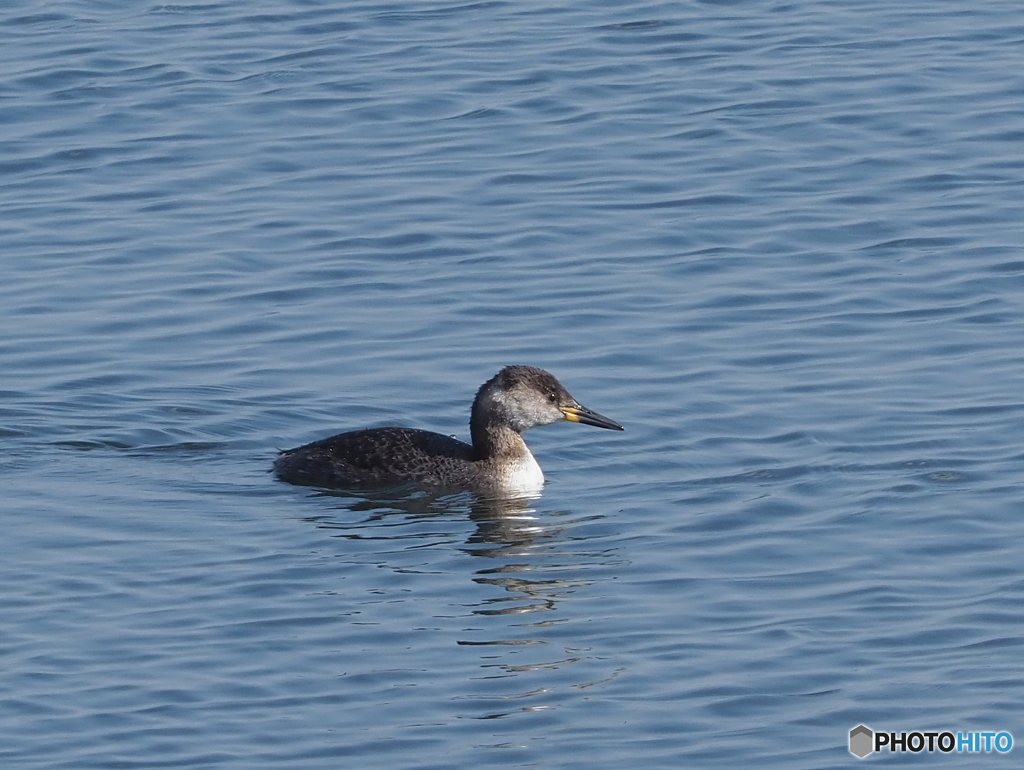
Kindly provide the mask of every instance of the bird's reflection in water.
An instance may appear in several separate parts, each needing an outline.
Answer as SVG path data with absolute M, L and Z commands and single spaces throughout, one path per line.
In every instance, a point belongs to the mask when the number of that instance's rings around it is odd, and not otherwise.
M 591 583 L 610 558 L 606 551 L 594 551 L 574 530 L 583 517 L 566 511 L 536 510 L 537 499 L 486 499 L 470 493 L 432 495 L 406 490 L 393 490 L 373 495 L 332 493 L 338 504 L 336 512 L 309 519 L 335 537 L 366 542 L 369 551 L 358 549 L 360 563 L 368 559 L 395 573 L 422 577 L 387 594 L 386 601 L 423 601 L 416 614 L 430 616 L 416 622 L 443 634 L 446 641 L 470 654 L 469 662 L 484 673 L 465 679 L 458 699 L 468 716 L 483 720 L 543 711 L 572 700 L 576 694 L 618 676 L 606 655 L 595 655 L 584 624 L 574 624 L 574 596 Z M 468 564 L 462 589 L 458 570 Z M 348 546 L 342 550 L 347 557 L 354 550 Z
M 487 600 L 486 606 L 473 610 L 478 615 L 521 614 L 555 609 L 559 589 L 565 581 L 557 579 L 538 580 L 525 578 L 523 574 L 537 571 L 539 567 L 528 558 L 538 551 L 541 544 L 557 542 L 562 533 L 562 527 L 540 525 L 530 500 L 508 500 L 474 507 L 469 514 L 477 529 L 462 549 L 474 555 L 503 562 L 477 571 L 474 580 L 477 584 L 497 586 L 504 590 L 504 595 Z
M 305 519 L 324 529 L 339 530 L 338 536 L 358 539 L 395 537 L 393 532 L 374 531 L 374 527 L 395 528 L 409 528 L 409 524 L 431 520 L 443 526 L 447 520 L 454 526 L 446 527 L 454 533 L 458 528 L 457 523 L 467 518 L 476 524 L 477 530 L 465 541 L 467 553 L 487 557 L 499 556 L 519 548 L 527 548 L 538 540 L 550 538 L 559 532 L 539 524 L 534 506 L 537 497 L 507 499 L 483 497 L 469 492 L 450 494 L 433 494 L 397 488 L 359 495 L 325 490 L 322 495 L 337 498 L 344 511 L 365 515 L 360 520 L 347 522 L 334 515 L 321 515 Z M 414 528 L 404 536 L 416 536 Z
M 564 533 L 564 526 L 550 523 L 568 514 L 547 512 L 539 517 L 534 506 L 539 496 L 518 498 L 486 498 L 473 493 L 431 494 L 399 487 L 370 494 L 333 492 L 321 493 L 336 498 L 347 513 L 364 514 L 357 520 L 334 515 L 310 517 L 306 519 L 337 537 L 357 540 L 412 541 L 404 544 L 403 551 L 442 545 L 457 547 L 466 554 L 486 559 L 492 563 L 472 573 L 473 583 L 501 588 L 503 595 L 484 600 L 483 605 L 472 610 L 473 614 L 486 616 L 552 611 L 566 590 L 584 584 L 580 579 L 537 579 L 526 576 L 556 570 L 573 572 L 567 564 L 552 564 L 551 560 Z M 475 530 L 466 538 L 464 522 L 468 519 L 475 524 Z M 391 568 L 409 571 L 394 562 Z

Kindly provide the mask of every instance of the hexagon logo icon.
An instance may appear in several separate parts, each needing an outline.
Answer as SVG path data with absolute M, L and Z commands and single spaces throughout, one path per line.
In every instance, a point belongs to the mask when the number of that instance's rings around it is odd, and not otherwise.
M 861 759 L 873 752 L 873 731 L 865 725 L 861 724 L 850 730 L 849 737 L 849 751 L 856 756 Z

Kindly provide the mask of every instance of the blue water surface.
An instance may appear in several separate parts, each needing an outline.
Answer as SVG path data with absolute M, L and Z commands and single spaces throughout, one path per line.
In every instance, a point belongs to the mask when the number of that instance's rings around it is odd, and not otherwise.
M 239 0 L 185 4 L 15 0 L 0 7 L 0 758 L 3 768 L 513 768 L 852 767 L 848 730 L 1006 731 L 1024 742 L 1024 516 L 1024 355 L 1024 9 L 1017 2 L 507 2 Z M 498 505 L 460 494 L 329 494 L 279 483 L 267 472 L 277 450 L 352 428 L 393 423 L 467 437 L 468 406 L 479 384 L 510 362 L 547 367 L 586 405 L 625 424 L 624 434 L 565 424 L 527 434 L 549 481 L 540 499 Z M 883 754 L 863 761 L 1001 767 L 1020 764 L 1017 745 L 1010 752 Z

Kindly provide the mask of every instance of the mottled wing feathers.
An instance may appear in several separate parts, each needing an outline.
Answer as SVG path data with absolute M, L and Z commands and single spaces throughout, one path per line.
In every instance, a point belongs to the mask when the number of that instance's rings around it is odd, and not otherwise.
M 430 486 L 445 486 L 463 484 L 474 475 L 472 446 L 434 432 L 402 428 L 379 428 L 343 433 L 282 453 L 274 465 L 281 479 L 291 483 L 325 487 L 366 486 L 413 481 Z

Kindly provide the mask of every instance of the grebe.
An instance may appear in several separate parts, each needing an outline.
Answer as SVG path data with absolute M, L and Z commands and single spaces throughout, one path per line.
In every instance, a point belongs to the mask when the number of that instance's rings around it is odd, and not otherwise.
M 470 423 L 472 445 L 438 433 L 416 429 L 389 427 L 346 432 L 280 453 L 273 466 L 279 479 L 293 484 L 340 489 L 382 487 L 411 482 L 425 488 L 478 491 L 506 495 L 537 493 L 543 484 L 544 475 L 521 435 L 524 430 L 565 420 L 615 430 L 624 430 L 620 424 L 579 404 L 553 375 L 537 367 L 507 366 L 480 388 L 473 402 Z

